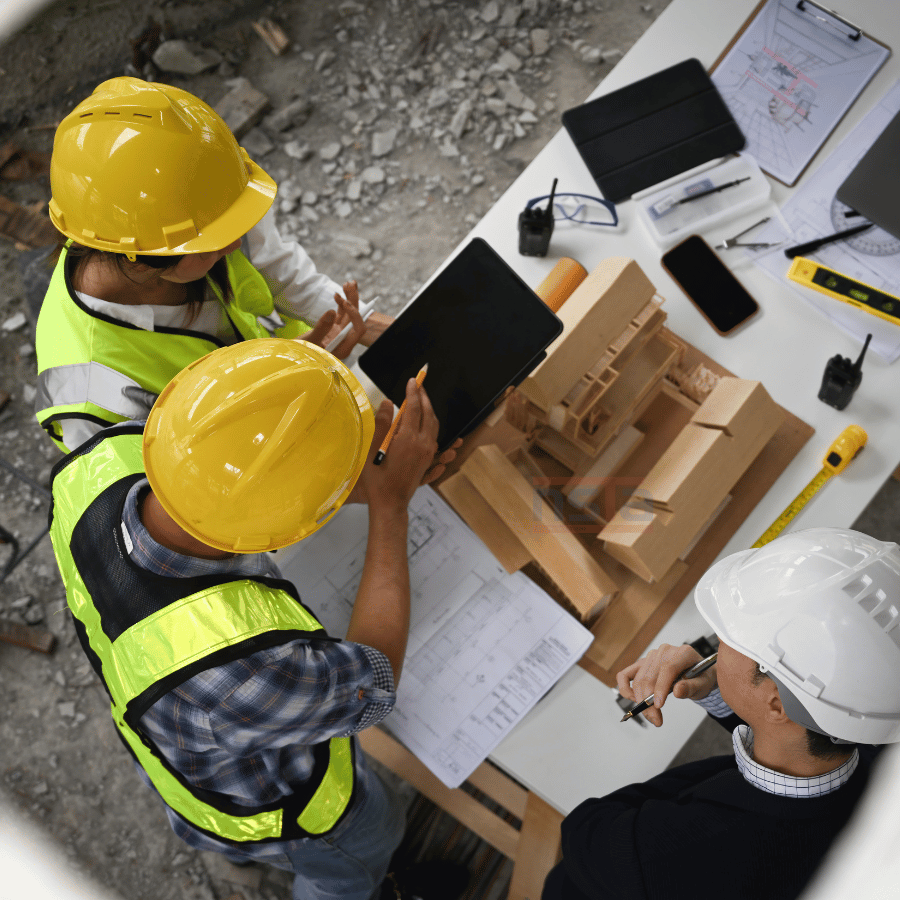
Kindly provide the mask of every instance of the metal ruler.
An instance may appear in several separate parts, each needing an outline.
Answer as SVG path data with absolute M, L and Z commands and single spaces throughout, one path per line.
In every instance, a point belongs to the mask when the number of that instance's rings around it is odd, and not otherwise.
M 846 427 L 830 446 L 823 460 L 823 467 L 754 544 L 752 548 L 759 548 L 776 538 L 832 476 L 841 473 L 863 448 L 867 441 L 867 435 L 864 429 L 856 424 Z
M 823 266 L 807 258 L 796 256 L 788 273 L 788 278 L 798 283 L 895 324 L 900 324 L 900 298 Z

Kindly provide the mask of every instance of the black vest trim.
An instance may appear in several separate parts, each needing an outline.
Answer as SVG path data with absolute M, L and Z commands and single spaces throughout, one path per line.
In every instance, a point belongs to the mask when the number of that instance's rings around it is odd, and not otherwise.
M 77 295 L 72 278 L 76 263 L 75 259 L 67 254 L 64 266 L 64 276 L 66 289 L 71 300 L 81 311 L 90 316 L 106 323 L 126 329 L 136 331 L 140 331 L 150 334 L 154 333 L 185 336 L 204 341 L 210 344 L 215 348 L 226 346 L 225 342 L 214 336 L 206 333 L 192 330 L 159 325 L 154 327 L 152 331 L 148 331 L 133 324 L 113 317 L 88 307 Z

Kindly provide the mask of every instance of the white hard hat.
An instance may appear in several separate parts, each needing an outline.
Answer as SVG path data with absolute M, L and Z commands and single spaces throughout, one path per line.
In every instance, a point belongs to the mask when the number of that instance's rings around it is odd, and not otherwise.
M 695 588 L 695 602 L 700 612 L 724 642 L 756 662 L 777 683 L 786 714 L 793 721 L 842 741 L 878 744 L 900 741 L 900 547 L 854 531 L 832 528 L 815 528 L 782 536 L 760 548 L 732 554 L 709 569 Z

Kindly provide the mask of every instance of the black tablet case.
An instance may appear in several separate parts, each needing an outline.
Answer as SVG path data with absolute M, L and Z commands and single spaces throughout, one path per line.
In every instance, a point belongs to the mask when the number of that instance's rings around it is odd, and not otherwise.
M 447 264 L 359 359 L 360 368 L 396 406 L 404 400 L 406 383 L 426 362 L 429 366 L 424 385 L 440 421 L 439 447 L 444 450 L 457 437 L 469 432 L 492 411 L 507 387 L 519 384 L 546 355 L 545 349 L 563 330 L 562 322 L 484 239 L 474 238 Z
M 706 162 L 740 150 L 746 145 L 744 136 L 699 60 L 692 58 L 611 93 L 564 112 L 562 122 L 605 198 L 613 202 L 624 200 L 633 194 Z

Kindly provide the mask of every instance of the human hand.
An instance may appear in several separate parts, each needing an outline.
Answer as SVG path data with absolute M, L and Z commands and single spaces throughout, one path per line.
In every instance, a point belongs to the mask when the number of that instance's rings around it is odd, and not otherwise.
M 703 659 L 694 648 L 687 644 L 675 646 L 664 644 L 650 652 L 644 657 L 617 673 L 616 679 L 619 692 L 634 703 L 638 703 L 650 695 L 654 695 L 653 705 L 641 714 L 656 727 L 663 725 L 663 717 L 660 710 L 670 692 L 678 699 L 699 699 L 708 695 L 717 685 L 716 670 L 714 666 L 692 679 L 679 680 L 680 674 Z
M 366 325 L 359 311 L 359 298 L 357 282 L 352 280 L 344 283 L 343 288 L 345 297 L 338 293 L 333 294 L 338 310 L 329 310 L 320 317 L 313 328 L 298 338 L 327 348 L 331 341 L 335 340 L 347 324 L 351 325 L 350 330 L 335 348 L 329 351 L 340 360 L 346 358 L 366 331 Z
M 440 475 L 447 463 L 455 457 L 455 446 L 436 459 L 438 422 L 424 388 L 411 378 L 407 383 L 405 404 L 403 414 L 382 462 L 378 467 L 372 462 L 389 429 L 393 418 L 393 404 L 388 400 L 383 401 L 376 415 L 374 434 L 367 461 L 360 478 L 348 500 L 352 502 L 366 502 L 373 508 L 405 512 L 413 494 L 420 484 L 427 483 Z

